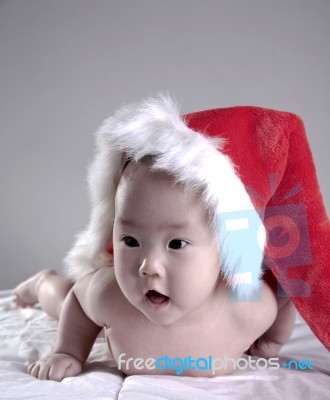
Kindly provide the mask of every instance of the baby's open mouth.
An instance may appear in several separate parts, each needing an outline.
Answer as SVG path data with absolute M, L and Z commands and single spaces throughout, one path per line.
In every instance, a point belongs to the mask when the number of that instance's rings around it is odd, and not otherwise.
M 146 296 L 152 303 L 157 304 L 161 304 L 167 302 L 169 299 L 169 297 L 162 294 L 154 290 L 149 290 L 146 294 Z

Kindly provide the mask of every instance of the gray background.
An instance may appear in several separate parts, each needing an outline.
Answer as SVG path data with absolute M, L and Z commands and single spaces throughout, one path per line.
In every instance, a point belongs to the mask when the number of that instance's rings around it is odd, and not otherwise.
M 330 0 L 62 0 L 1 0 L 0 5 L 0 90 L 1 102 L 0 115 L 1 135 L 0 152 L 1 196 L 0 219 L 1 223 L 0 250 L 1 260 L 0 289 L 12 288 L 21 280 L 44 267 L 61 268 L 61 260 L 71 246 L 75 234 L 88 223 L 89 206 L 86 188 L 86 168 L 92 157 L 94 147 L 92 134 L 104 119 L 123 103 L 139 100 L 147 95 L 166 90 L 174 94 L 182 105 L 183 113 L 210 108 L 240 105 L 257 105 L 295 112 L 304 119 L 317 168 L 320 184 L 328 211 L 330 206 L 329 163 L 330 62 L 329 51 L 330 25 Z

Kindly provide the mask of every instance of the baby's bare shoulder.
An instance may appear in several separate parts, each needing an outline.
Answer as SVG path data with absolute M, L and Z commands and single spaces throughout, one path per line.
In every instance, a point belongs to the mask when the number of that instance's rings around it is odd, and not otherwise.
M 111 297 L 113 297 L 117 289 L 117 284 L 113 267 L 105 267 L 96 270 L 86 275 L 77 281 L 77 282 L 74 286 L 74 292 L 82 308 L 88 317 L 100 325 L 104 324 L 103 320 L 106 316 L 105 311 L 109 312 L 111 308 Z

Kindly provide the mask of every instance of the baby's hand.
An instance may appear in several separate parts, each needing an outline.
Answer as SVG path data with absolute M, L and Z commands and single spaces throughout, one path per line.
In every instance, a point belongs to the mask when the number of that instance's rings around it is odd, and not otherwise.
M 61 381 L 63 378 L 68 377 L 75 376 L 80 374 L 82 370 L 82 364 L 75 358 L 67 354 L 61 353 L 55 353 L 33 363 L 28 366 L 28 370 L 29 374 L 36 378 L 43 380 L 50 380 Z
M 252 344 L 247 353 L 248 355 L 255 356 L 263 358 L 267 358 L 276 357 L 282 345 L 279 344 L 275 342 L 271 339 L 265 335 L 263 335 Z

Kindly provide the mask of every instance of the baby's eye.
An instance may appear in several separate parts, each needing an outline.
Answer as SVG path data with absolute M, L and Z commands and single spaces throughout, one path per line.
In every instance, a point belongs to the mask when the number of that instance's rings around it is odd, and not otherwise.
M 137 240 L 130 236 L 126 236 L 121 240 L 129 247 L 139 247 L 139 244 Z
M 170 241 L 168 247 L 172 249 L 180 249 L 186 247 L 188 244 L 189 243 L 184 240 L 178 239 L 174 239 Z

